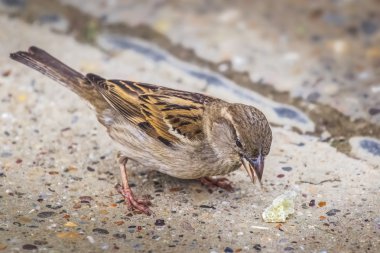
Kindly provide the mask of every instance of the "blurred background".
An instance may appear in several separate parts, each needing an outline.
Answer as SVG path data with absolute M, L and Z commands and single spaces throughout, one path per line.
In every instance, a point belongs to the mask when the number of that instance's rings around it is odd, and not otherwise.
M 200 1 L 55 0 L 0 0 L 0 171 L 0 186 L 7 211 L 11 209 L 12 198 L 22 191 L 30 199 L 18 207 L 24 220 L 17 216 L 2 216 L 5 231 L 15 233 L 13 241 L 0 230 L 0 250 L 40 250 L 69 239 L 82 238 L 83 242 L 72 242 L 71 249 L 87 247 L 94 251 L 109 250 L 124 247 L 144 251 L 155 248 L 161 251 L 191 251 L 230 252 L 266 250 L 270 252 L 307 250 L 316 252 L 359 251 L 377 252 L 380 248 L 378 238 L 380 227 L 379 207 L 380 121 L 380 1 L 330 0 Z M 113 231 L 114 238 L 97 237 L 90 222 L 81 224 L 65 217 L 54 211 L 53 227 L 44 229 L 58 233 L 54 238 L 33 239 L 23 234 L 28 226 L 40 221 L 25 214 L 31 210 L 46 209 L 46 203 L 36 205 L 37 198 L 63 205 L 78 200 L 62 185 L 81 185 L 78 178 L 87 178 L 83 192 L 100 194 L 110 191 L 117 177 L 100 168 L 115 166 L 112 149 L 103 129 L 97 125 L 95 118 L 78 98 L 58 85 L 7 58 L 10 52 L 25 50 L 32 45 L 39 46 L 80 71 L 96 73 L 108 78 L 134 80 L 205 93 L 230 101 L 254 105 L 264 111 L 273 127 L 275 138 L 266 176 L 266 183 L 271 190 L 257 197 L 241 173 L 232 175 L 242 186 L 236 195 L 209 195 L 183 190 L 191 199 L 186 200 L 173 189 L 197 187 L 195 183 L 190 184 L 156 175 L 165 189 L 156 202 L 164 202 L 173 196 L 189 212 L 197 210 L 187 223 L 170 224 L 192 240 L 174 239 L 173 230 L 150 232 L 155 223 L 140 217 L 139 221 L 147 235 L 142 243 L 124 233 L 126 225 L 116 228 L 114 223 L 95 221 Z M 260 223 L 260 211 L 278 194 L 296 185 L 302 193 L 296 209 L 299 219 L 295 219 L 284 229 Z M 218 210 L 228 209 L 240 223 L 248 218 L 259 223 L 239 225 L 232 221 L 229 228 L 209 224 L 217 233 L 206 242 L 203 238 L 211 232 L 201 224 L 210 220 L 223 224 L 225 218 L 222 213 L 199 212 L 198 204 L 211 199 Z M 98 217 L 95 204 L 84 211 L 73 204 L 70 209 L 79 217 L 89 211 L 94 219 Z M 168 210 L 157 207 L 159 215 L 170 219 L 179 215 L 171 202 Z M 32 169 L 36 181 L 27 187 L 18 180 Z M 318 198 L 332 205 L 317 209 L 308 204 Z M 50 193 L 51 182 L 61 184 L 62 195 Z M 99 186 L 96 178 L 86 177 L 94 167 L 98 176 L 106 178 Z M 136 174 L 136 185 L 146 182 L 145 175 Z M 326 212 L 338 209 L 341 217 L 329 217 Z M 120 205 L 117 211 L 107 211 L 106 218 L 122 213 Z M 157 183 L 138 188 L 147 194 Z M 249 210 L 249 214 L 237 210 L 237 203 Z M 73 229 L 64 225 L 67 220 L 78 224 Z M 251 205 L 246 202 L 249 196 L 258 201 Z M 19 221 L 21 229 L 9 224 Z M 195 230 L 204 236 L 198 239 Z M 122 217 L 123 224 L 131 220 Z M 265 227 L 261 231 L 251 226 Z M 148 242 L 148 237 L 158 244 Z

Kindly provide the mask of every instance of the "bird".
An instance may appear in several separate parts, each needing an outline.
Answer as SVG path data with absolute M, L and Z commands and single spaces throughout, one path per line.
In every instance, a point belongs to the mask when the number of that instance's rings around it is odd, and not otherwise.
M 230 103 L 218 98 L 198 93 L 174 89 L 146 83 L 126 80 L 106 79 L 95 74 L 89 73 L 85 75 L 71 68 L 45 51 L 35 46 L 31 46 L 27 51 L 20 51 L 10 54 L 10 58 L 27 66 L 58 82 L 78 95 L 87 102 L 95 113 L 99 123 L 105 127 L 109 136 L 116 145 L 118 152 L 117 158 L 121 176 L 121 183 L 116 186 L 117 190 L 123 197 L 128 208 L 136 212 L 151 215 L 150 201 L 137 197 L 128 184 L 127 161 L 131 160 L 143 166 L 180 179 L 199 179 L 203 184 L 222 187 L 228 190 L 232 189 L 231 182 L 226 178 L 215 178 L 214 176 L 225 175 L 243 166 L 254 184 L 256 176 L 261 184 L 264 168 L 264 160 L 270 151 L 272 140 L 272 133 L 270 125 L 264 114 L 258 109 L 253 106 L 237 103 Z

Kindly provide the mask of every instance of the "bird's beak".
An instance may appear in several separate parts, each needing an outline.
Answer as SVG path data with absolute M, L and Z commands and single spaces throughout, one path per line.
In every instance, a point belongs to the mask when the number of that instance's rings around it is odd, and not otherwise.
M 251 179 L 254 184 L 255 178 L 255 173 L 261 185 L 262 174 L 263 176 L 264 164 L 264 159 L 262 155 L 260 154 L 258 158 L 249 158 L 245 156 L 242 157 L 242 163 L 247 172 Z

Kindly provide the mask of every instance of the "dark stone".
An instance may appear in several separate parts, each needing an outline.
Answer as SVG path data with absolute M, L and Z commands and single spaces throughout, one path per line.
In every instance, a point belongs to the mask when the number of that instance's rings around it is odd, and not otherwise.
M 380 108 L 370 108 L 369 111 L 368 111 L 371 116 L 375 115 L 380 113 Z
M 292 170 L 292 167 L 288 166 L 284 167 L 282 167 L 282 171 L 283 170 L 288 172 Z
M 309 205 L 310 207 L 314 207 L 315 205 L 315 201 L 313 198 L 311 201 L 310 199 Z
M 375 34 L 378 28 L 378 27 L 376 23 L 369 20 L 366 20 L 362 22 L 360 28 L 361 26 L 361 29 L 365 34 L 370 35 Z
M 262 248 L 260 244 L 256 244 L 252 247 L 257 251 L 261 251 Z
M 224 250 L 225 253 L 233 253 L 234 252 L 233 249 L 229 248 L 231 247 L 226 247 Z
M 165 225 L 165 221 L 162 219 L 158 219 L 155 221 L 155 225 L 158 226 L 164 226 Z
M 372 140 L 366 139 L 360 141 L 360 146 L 367 151 L 372 154 L 376 156 L 380 156 L 380 143 Z
M 38 217 L 41 218 L 48 218 L 55 215 L 57 213 L 50 211 L 46 211 L 48 212 L 42 212 L 37 214 Z
M 332 209 L 325 214 L 328 216 L 333 216 L 337 214 L 338 212 L 342 212 L 338 209 Z
M 288 247 L 290 246 L 284 248 L 285 251 L 290 251 L 295 249 L 292 247 Z
M 126 234 L 117 233 L 112 235 L 114 236 L 112 237 L 119 239 L 126 239 Z
M 32 244 L 26 244 L 21 247 L 25 250 L 37 250 L 38 248 L 38 247 Z
M 217 209 L 213 206 L 205 205 L 200 205 L 200 208 L 204 208 Z
M 46 207 L 51 209 L 55 210 L 59 209 L 63 207 L 62 205 L 53 206 L 49 204 L 47 205 L 46 206 Z
M 94 233 L 101 234 L 109 234 L 109 231 L 105 229 L 97 228 L 96 228 L 92 230 Z

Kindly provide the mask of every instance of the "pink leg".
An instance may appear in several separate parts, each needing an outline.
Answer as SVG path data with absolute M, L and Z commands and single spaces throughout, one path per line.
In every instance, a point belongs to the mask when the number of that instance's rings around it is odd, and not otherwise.
M 219 187 L 226 190 L 231 192 L 234 190 L 231 182 L 226 178 L 216 178 L 208 177 L 204 177 L 199 179 L 201 183 L 207 186 L 214 187 Z
M 128 160 L 128 158 L 122 157 L 120 158 L 119 159 L 119 163 L 122 180 L 122 185 L 118 184 L 116 187 L 117 191 L 124 197 L 125 202 L 128 206 L 130 209 L 139 211 L 148 215 L 152 215 L 152 211 L 147 207 L 151 204 L 150 201 L 135 198 L 133 193 L 128 183 L 127 177 L 126 164 Z

